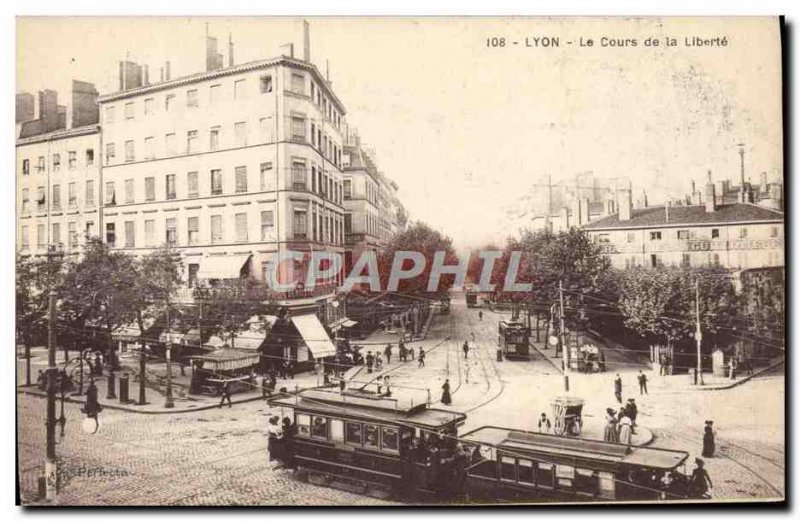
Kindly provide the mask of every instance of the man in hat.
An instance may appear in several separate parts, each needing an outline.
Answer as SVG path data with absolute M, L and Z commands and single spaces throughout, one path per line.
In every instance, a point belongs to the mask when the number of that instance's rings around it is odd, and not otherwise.
M 648 394 L 647 387 L 647 379 L 646 375 L 641 371 L 643 370 L 639 370 L 639 374 L 637 377 L 638 382 L 640 391 L 640 395 L 643 394 Z
M 635 402 L 634 398 L 629 398 L 626 407 L 625 405 L 625 410 L 626 416 L 631 419 L 632 427 L 632 433 L 635 433 L 636 424 L 636 420 L 638 413 L 638 408 Z
M 386 361 L 387 365 L 391 363 L 392 349 L 392 345 L 390 342 L 386 347 L 384 351 L 384 355 L 386 356 Z
M 464 341 L 462 349 L 463 349 L 464 353 L 464 358 L 467 359 L 468 359 L 469 347 L 469 345 L 467 341 Z
M 622 403 L 622 381 L 618 372 L 614 381 L 614 392 L 616 399 L 618 403 Z
M 222 384 L 220 389 L 221 395 L 221 400 L 219 404 L 219 408 L 221 408 L 227 399 L 229 408 L 233 407 L 230 394 L 229 383 L 226 379 Z
M 420 349 L 418 357 L 418 367 L 424 367 L 425 365 L 425 352 L 424 350 L 421 346 Z

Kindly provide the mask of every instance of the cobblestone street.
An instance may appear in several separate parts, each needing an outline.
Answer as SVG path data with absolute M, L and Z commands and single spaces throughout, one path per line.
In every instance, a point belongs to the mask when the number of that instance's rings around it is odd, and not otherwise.
M 266 450 L 266 404 L 258 400 L 228 408 L 172 414 L 147 415 L 107 409 L 100 414 L 101 428 L 95 435 L 85 434 L 80 425 L 83 417 L 78 404 L 66 404 L 66 435 L 58 441 L 62 486 L 59 504 L 127 505 L 385 505 L 389 502 L 300 482 L 288 472 L 269 468 Z M 702 448 L 701 432 L 704 419 L 717 419 L 717 457 L 708 459 L 706 466 L 714 482 L 714 498 L 775 498 L 784 495 L 783 374 L 776 371 L 733 389 L 718 391 L 674 390 L 654 376 L 649 395 L 632 394 L 636 366 L 619 369 L 626 383 L 625 397 L 634 396 L 639 404 L 640 424 L 654 432 L 653 446 L 689 451 L 689 467 Z M 433 402 L 438 402 L 445 377 L 452 382 L 453 408 L 469 415 L 462 432 L 490 424 L 536 431 L 538 414 L 550 411 L 550 399 L 563 393 L 563 378 L 559 370 L 535 351 L 530 362 L 496 361 L 497 323 L 504 315 L 484 310 L 483 320 L 456 295 L 450 315 L 434 317 L 427 339 L 414 345 L 417 353 L 421 344 L 429 352 L 423 369 L 415 361 L 387 366 L 398 395 L 404 386 L 430 389 Z M 22 494 L 25 503 L 34 500 L 44 457 L 44 398 L 19 394 L 19 444 Z M 571 393 L 585 400 L 583 437 L 602 438 L 602 410 L 614 404 L 611 373 L 587 375 L 571 374 Z M 461 347 L 467 339 L 471 348 L 466 360 Z M 762 396 L 774 396 L 773 402 L 762 403 Z M 360 374 L 359 381 L 375 376 Z

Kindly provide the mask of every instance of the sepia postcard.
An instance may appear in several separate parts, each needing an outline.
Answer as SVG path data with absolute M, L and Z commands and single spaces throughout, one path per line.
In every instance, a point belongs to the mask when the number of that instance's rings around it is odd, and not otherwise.
M 26 506 L 358 506 L 786 503 L 784 87 L 784 23 L 780 17 L 18 17 L 16 24 L 15 202 L 17 503 Z

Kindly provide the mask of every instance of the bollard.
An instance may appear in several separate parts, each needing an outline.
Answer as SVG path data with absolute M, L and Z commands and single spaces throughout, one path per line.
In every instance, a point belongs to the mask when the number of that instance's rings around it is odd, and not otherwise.
M 119 378 L 119 403 L 129 403 L 129 375 L 125 374 Z
M 107 394 L 106 399 L 112 399 L 116 398 L 116 394 L 115 390 L 116 384 L 116 380 L 115 375 L 113 371 L 109 370 L 108 378 L 107 383 L 108 384 L 107 389 Z

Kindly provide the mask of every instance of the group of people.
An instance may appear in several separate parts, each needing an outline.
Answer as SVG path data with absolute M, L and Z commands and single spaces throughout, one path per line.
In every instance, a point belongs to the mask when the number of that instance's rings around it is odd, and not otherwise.
M 636 420 L 638 413 L 638 408 L 633 398 L 629 398 L 628 403 L 617 411 L 612 408 L 606 408 L 606 423 L 604 431 L 604 441 L 629 445 L 631 444 L 632 435 L 635 434 Z
M 273 415 L 269 417 L 267 430 L 269 461 L 274 462 L 287 468 L 293 468 L 293 461 L 290 443 L 292 438 L 296 431 L 296 426 L 292 421 L 290 417 L 286 416 L 281 420 L 278 415 Z

